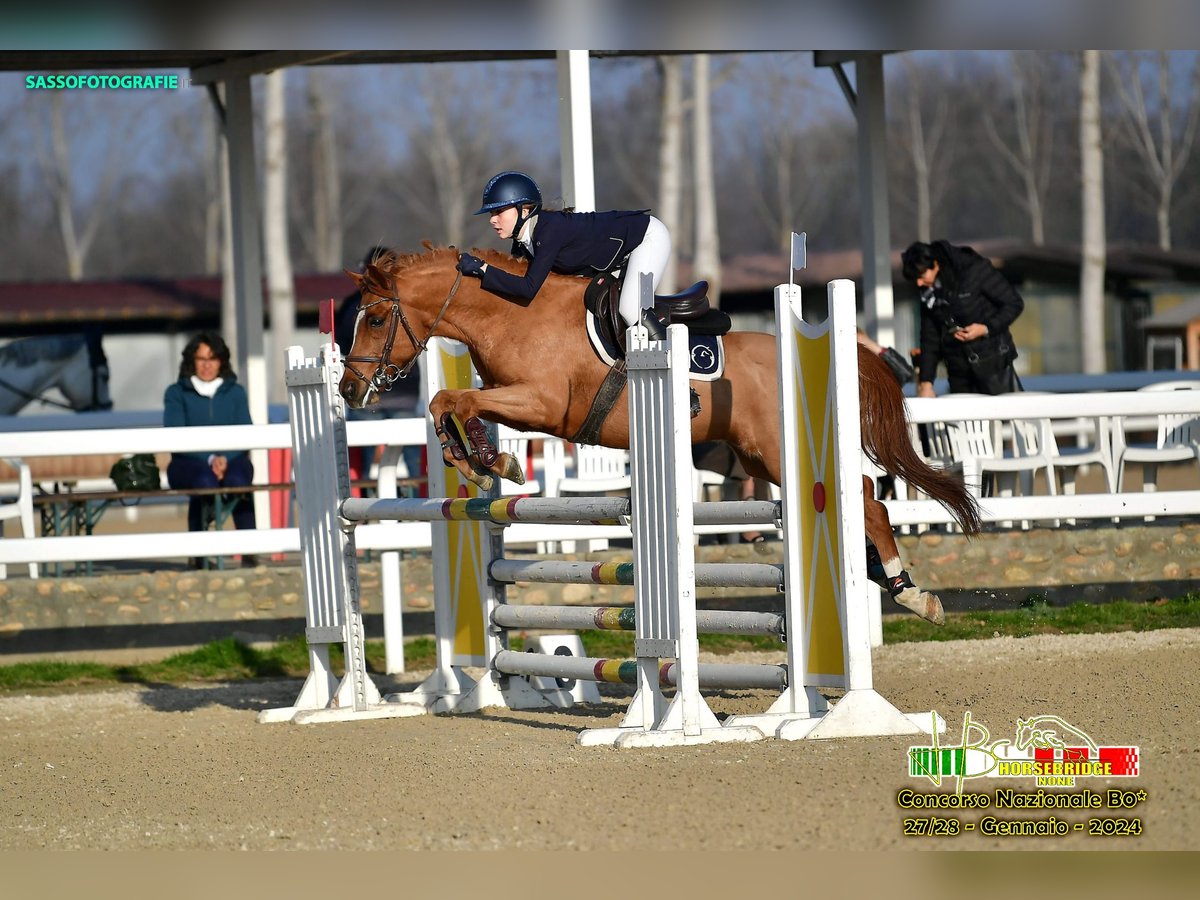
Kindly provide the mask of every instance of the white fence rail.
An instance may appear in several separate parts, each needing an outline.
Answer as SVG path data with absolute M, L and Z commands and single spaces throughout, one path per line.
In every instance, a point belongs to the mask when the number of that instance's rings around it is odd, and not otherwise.
M 262 522 L 256 532 L 144 532 L 114 535 L 8 538 L 0 541 L 0 564 L 43 563 L 299 552 L 299 534 L 296 528 L 269 528 Z M 1200 415 L 1200 391 L 1035 395 L 1013 394 L 987 398 L 946 396 L 932 399 L 909 398 L 910 419 L 916 424 L 975 419 L 1000 420 L 1050 418 L 1056 425 L 1076 422 L 1082 417 L 1130 418 L 1138 428 L 1149 427 L 1158 414 Z M 0 457 L 29 458 L 70 454 L 119 454 L 218 450 L 235 447 L 257 450 L 290 449 L 291 439 L 288 424 L 183 428 L 136 427 L 14 432 L 0 433 Z M 1045 520 L 1050 518 L 1105 519 L 1123 517 L 1200 515 L 1200 490 L 1148 493 L 1113 493 L 1059 496 L 984 498 L 984 521 Z M 347 433 L 350 446 L 426 445 L 428 424 L 422 418 L 348 422 Z M 360 527 L 356 542 L 360 549 L 426 549 L 431 546 L 428 523 L 388 523 Z M 886 502 L 894 525 L 936 525 L 951 521 L 940 505 L 928 500 L 902 500 Z M 516 524 L 505 535 L 508 544 L 526 544 L 561 539 L 561 532 L 551 527 Z M 629 539 L 629 528 L 597 525 L 594 530 L 572 530 L 572 538 Z M 698 533 L 728 531 L 724 526 L 697 527 Z M 500 439 L 517 433 L 502 429 Z

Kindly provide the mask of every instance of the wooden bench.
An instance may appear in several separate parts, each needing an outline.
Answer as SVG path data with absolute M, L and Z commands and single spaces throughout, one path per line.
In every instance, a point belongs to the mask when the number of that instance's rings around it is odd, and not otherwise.
M 139 491 L 108 490 L 102 491 L 77 491 L 71 490 L 36 493 L 33 498 L 34 509 L 40 512 L 42 535 L 91 535 L 106 511 L 115 504 L 131 506 L 148 499 L 176 499 L 182 502 L 194 497 L 212 498 L 211 504 L 207 504 L 203 523 L 205 528 L 212 526 L 219 530 L 228 522 L 237 503 L 246 496 L 259 491 L 295 491 L 294 481 L 225 487 Z M 419 490 L 427 481 L 423 478 L 397 478 L 397 490 Z M 379 488 L 376 479 L 356 479 L 351 486 L 358 491 L 374 492 Z
M 295 491 L 294 481 L 242 486 L 184 489 L 162 489 L 146 491 L 96 490 L 64 490 L 36 493 L 33 498 L 34 509 L 39 515 L 42 536 L 91 535 L 107 511 L 115 505 L 132 506 L 144 500 L 172 499 L 184 503 L 196 496 L 212 499 L 203 506 L 202 523 L 204 528 L 223 529 L 231 517 L 236 504 L 247 496 L 259 491 Z M 402 493 L 419 491 L 427 482 L 425 478 L 397 478 L 397 490 Z M 378 482 L 374 479 L 356 479 L 351 486 L 359 492 L 377 492 Z M 91 572 L 91 563 L 85 563 L 87 574 Z M 223 560 L 218 559 L 218 568 L 223 568 Z M 62 574 L 58 566 L 55 575 Z

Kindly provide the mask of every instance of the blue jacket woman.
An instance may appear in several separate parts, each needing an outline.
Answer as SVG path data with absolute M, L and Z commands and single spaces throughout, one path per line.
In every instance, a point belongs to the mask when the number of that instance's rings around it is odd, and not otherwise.
M 461 255 L 458 267 L 463 274 L 481 278 L 483 288 L 494 293 L 527 301 L 534 297 L 551 271 L 575 275 L 589 275 L 621 269 L 634 276 L 625 278 L 620 300 L 620 313 L 627 324 L 633 325 L 640 317 L 639 280 L 635 273 L 651 273 L 656 288 L 669 262 L 671 247 L 670 236 L 664 224 L 645 210 L 584 213 L 543 211 L 541 192 L 530 177 L 520 172 L 502 172 L 489 181 L 483 192 L 483 203 L 475 215 L 490 214 L 489 222 L 501 239 L 512 239 L 512 255 L 530 260 L 526 275 L 518 276 L 488 265 L 468 252 Z
M 229 348 L 219 334 L 203 331 L 191 339 L 183 350 L 178 380 L 167 388 L 164 395 L 164 423 L 165 427 L 251 424 L 247 395 L 231 369 Z M 229 450 L 215 453 L 173 453 L 167 470 L 168 482 L 173 489 L 210 488 L 225 486 L 247 486 L 253 482 L 253 466 L 246 450 Z M 233 520 L 238 529 L 256 527 L 253 505 L 248 494 L 234 507 Z M 193 496 L 189 502 L 188 521 L 189 531 L 203 530 L 203 507 L 207 496 Z

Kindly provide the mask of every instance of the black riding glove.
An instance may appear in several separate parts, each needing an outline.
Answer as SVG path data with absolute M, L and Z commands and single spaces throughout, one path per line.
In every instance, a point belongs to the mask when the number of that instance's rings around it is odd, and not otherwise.
M 461 254 L 457 267 L 458 271 L 464 275 L 482 278 L 484 273 L 483 268 L 484 264 L 482 260 L 471 254 L 465 252 Z

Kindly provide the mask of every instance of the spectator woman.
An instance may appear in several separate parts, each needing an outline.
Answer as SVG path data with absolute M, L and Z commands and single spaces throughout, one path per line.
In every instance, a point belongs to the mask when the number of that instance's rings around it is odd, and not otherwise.
M 183 350 L 177 381 L 166 389 L 164 397 L 164 425 L 168 427 L 251 424 L 247 395 L 231 368 L 229 349 L 222 337 L 214 332 L 201 332 L 192 338 Z M 248 451 L 243 450 L 225 450 L 216 452 L 173 453 L 167 471 L 169 486 L 174 489 L 240 487 L 252 484 L 254 471 Z M 245 493 L 234 506 L 232 516 L 237 529 L 254 529 L 256 524 L 251 496 Z M 204 530 L 204 504 L 213 502 L 213 497 L 200 495 L 189 498 L 188 527 L 190 531 Z M 243 564 L 253 564 L 253 557 L 243 557 Z

